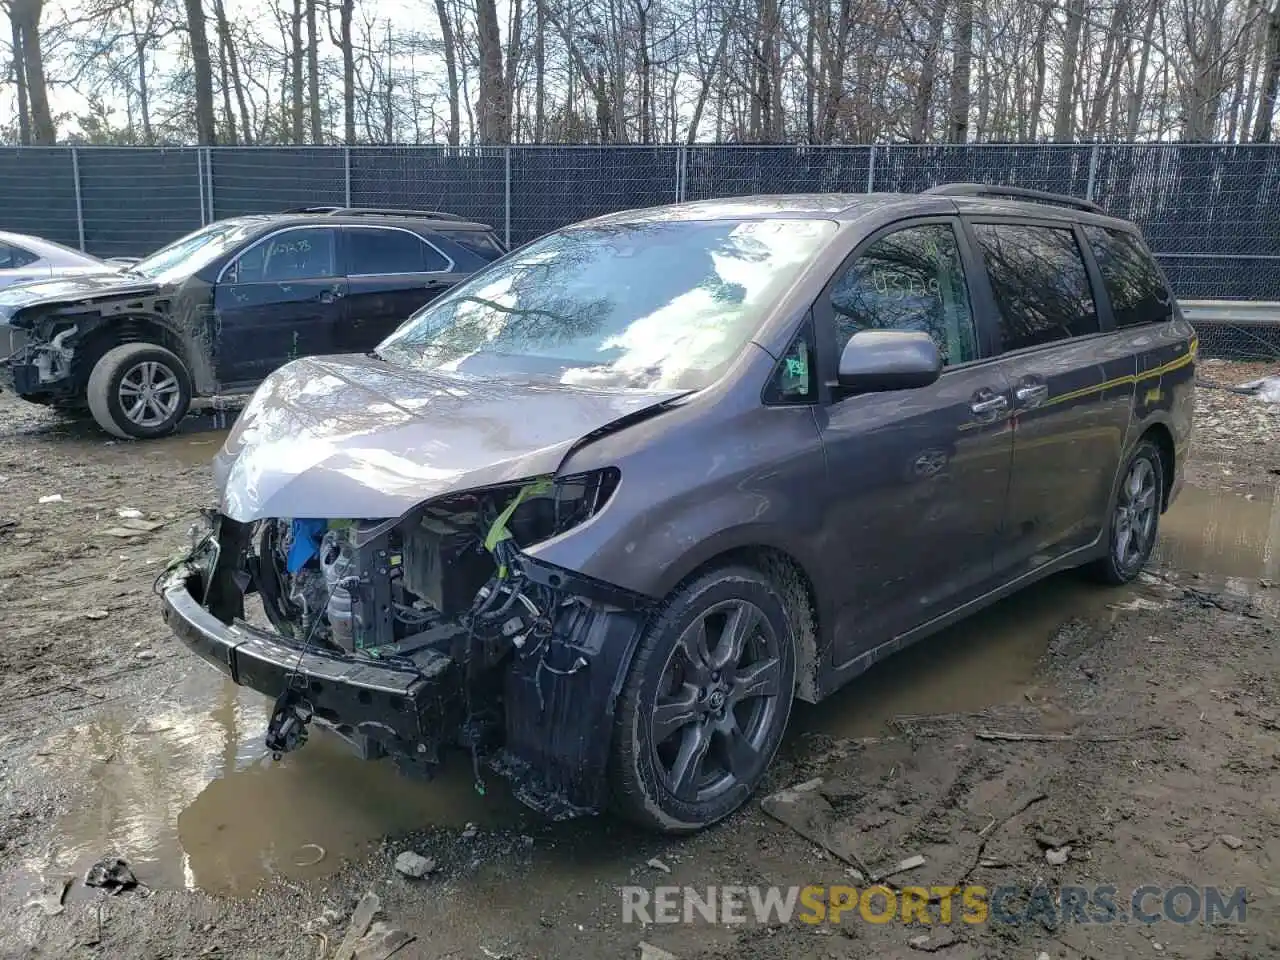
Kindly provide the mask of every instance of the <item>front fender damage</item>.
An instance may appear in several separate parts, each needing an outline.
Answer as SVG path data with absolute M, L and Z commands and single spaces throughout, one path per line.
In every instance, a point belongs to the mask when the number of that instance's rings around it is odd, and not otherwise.
M 153 342 L 171 349 L 186 363 L 199 392 L 206 392 L 213 382 L 209 336 L 207 292 L 195 289 L 175 292 L 149 289 L 87 299 L 40 302 L 19 308 L 9 318 L 15 350 L 1 361 L 9 369 L 15 392 L 28 398 L 72 399 L 82 391 L 94 359 L 111 346 L 128 342 Z
M 276 754 L 304 745 L 307 725 L 316 722 L 340 734 L 367 758 L 390 757 L 408 775 L 429 776 L 451 752 L 469 753 L 481 790 L 486 769 L 506 777 L 519 800 L 554 820 L 600 811 L 607 799 L 606 772 L 616 703 L 654 600 L 534 558 L 521 548 L 546 536 L 564 534 L 593 515 L 609 497 L 609 476 L 544 479 L 431 500 L 394 523 L 284 519 L 240 523 L 215 513 L 185 562 L 164 585 L 166 619 L 184 643 L 239 682 L 277 699 L 266 740 Z M 245 595 L 257 595 L 272 631 L 246 621 Z

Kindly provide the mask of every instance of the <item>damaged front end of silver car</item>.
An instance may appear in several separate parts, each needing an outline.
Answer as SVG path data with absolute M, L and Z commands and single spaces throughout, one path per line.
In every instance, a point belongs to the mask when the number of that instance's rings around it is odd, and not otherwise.
M 432 498 L 394 520 L 278 518 L 239 522 L 219 513 L 208 513 L 187 556 L 161 584 L 166 622 L 187 645 L 239 682 L 276 698 L 265 743 L 276 755 L 301 747 L 313 722 L 336 731 L 367 758 L 390 757 L 410 775 L 429 776 L 453 748 L 473 762 L 479 783 L 486 768 L 505 775 L 522 801 L 554 819 L 602 809 L 610 730 L 617 692 L 651 604 L 650 599 L 535 559 L 523 550 L 589 522 L 608 502 L 621 480 L 617 470 L 608 468 L 574 476 L 546 476 Z

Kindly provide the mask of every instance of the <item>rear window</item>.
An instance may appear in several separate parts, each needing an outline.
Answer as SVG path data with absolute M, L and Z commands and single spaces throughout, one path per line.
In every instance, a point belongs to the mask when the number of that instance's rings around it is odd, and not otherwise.
M 348 275 L 353 276 L 366 276 L 447 271 L 450 265 L 446 258 L 416 235 L 404 230 L 367 227 L 348 227 Z
M 15 269 L 24 267 L 38 260 L 38 256 L 30 251 L 16 245 L 0 242 L 0 269 Z
M 1164 320 L 1172 314 L 1172 299 L 1155 264 L 1135 236 L 1125 232 L 1108 230 L 1094 226 L 1086 226 L 1085 232 L 1103 278 L 1117 327 L 1127 327 Z
M 494 234 L 475 231 L 459 231 L 444 234 L 449 240 L 486 261 L 492 261 L 503 255 L 506 251 Z

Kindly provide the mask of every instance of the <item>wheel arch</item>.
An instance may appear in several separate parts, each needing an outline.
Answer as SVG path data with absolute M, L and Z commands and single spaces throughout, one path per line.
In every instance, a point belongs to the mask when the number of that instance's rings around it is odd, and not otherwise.
M 1161 512 L 1165 512 L 1169 507 L 1176 466 L 1176 449 L 1172 432 L 1168 425 L 1161 421 L 1156 421 L 1147 426 L 1138 439 L 1139 444 L 1145 440 L 1150 440 L 1156 446 L 1161 458 L 1162 475 Z
M 152 343 L 171 351 L 186 366 L 193 385 L 193 393 L 203 392 L 202 371 L 208 366 L 199 357 L 200 346 L 169 324 L 152 316 L 124 315 L 99 324 L 85 335 L 76 351 L 73 367 L 79 390 L 87 387 L 89 376 L 97 362 L 109 351 L 115 347 L 130 343 Z
M 1113 494 L 1113 502 L 1125 469 L 1135 450 L 1145 441 L 1151 441 L 1160 453 L 1162 472 L 1161 513 L 1165 512 L 1170 505 L 1177 463 L 1177 447 L 1172 426 L 1164 414 L 1160 413 L 1147 418 L 1133 431 L 1134 439 L 1126 448 L 1120 461 L 1117 466 Z

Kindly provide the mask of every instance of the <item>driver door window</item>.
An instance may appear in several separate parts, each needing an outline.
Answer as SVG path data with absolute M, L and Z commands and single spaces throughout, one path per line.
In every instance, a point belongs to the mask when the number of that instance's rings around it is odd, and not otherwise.
M 976 332 L 956 236 L 951 224 L 933 223 L 902 228 L 875 241 L 844 270 L 831 289 L 830 299 L 835 317 L 837 358 L 854 333 L 865 330 L 915 330 L 930 333 L 946 365 L 954 365 L 978 358 Z
M 336 276 L 336 231 L 332 228 L 308 228 L 282 232 L 266 239 L 245 251 L 224 276 L 225 281 L 234 284 L 259 283 L 274 283 L 331 278 Z

